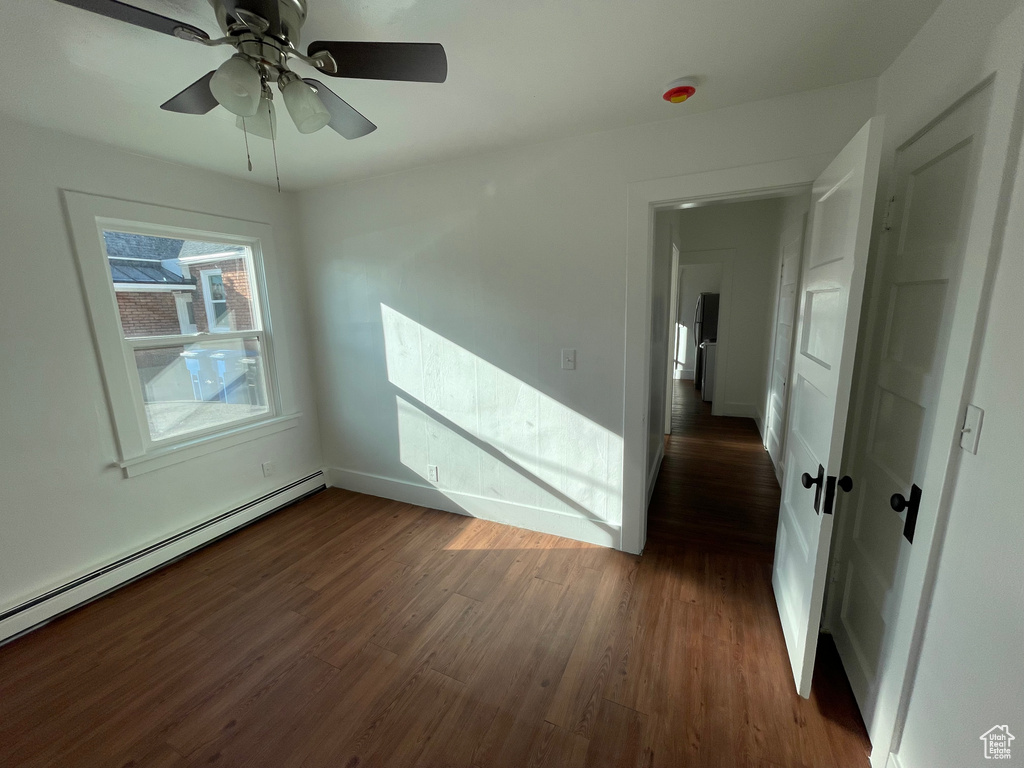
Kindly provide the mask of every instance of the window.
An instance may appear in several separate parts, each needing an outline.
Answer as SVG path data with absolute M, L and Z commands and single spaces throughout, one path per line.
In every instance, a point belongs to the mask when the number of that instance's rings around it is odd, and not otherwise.
M 69 217 L 120 448 L 122 466 L 128 475 L 154 457 L 164 459 L 172 453 L 189 458 L 188 448 L 294 418 L 281 416 L 276 392 L 271 341 L 265 320 L 268 314 L 262 264 L 263 253 L 270 245 L 269 228 L 264 225 L 67 192 Z
M 223 276 L 221 270 L 202 270 L 202 275 L 206 305 L 206 312 L 211 331 L 222 332 L 231 330 L 226 293 L 223 281 Z

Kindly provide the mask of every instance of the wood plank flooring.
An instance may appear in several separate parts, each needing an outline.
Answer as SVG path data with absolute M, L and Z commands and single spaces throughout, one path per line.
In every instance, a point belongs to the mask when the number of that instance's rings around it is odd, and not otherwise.
M 334 489 L 316 495 L 0 649 L 0 766 L 197 768 L 201 766 L 363 767 L 727 766 L 731 768 L 867 767 L 867 740 L 833 650 L 823 645 L 811 700 L 796 697 L 771 591 L 769 514 L 777 507 L 777 490 L 758 468 L 751 483 L 751 459 L 767 459 L 750 444 L 750 426 L 713 423 L 683 398 L 651 514 L 649 546 L 640 558 L 527 531 Z M 692 476 L 697 466 L 717 493 Z
M 649 543 L 671 543 L 690 546 L 698 543 L 706 548 L 726 549 L 771 558 L 774 549 L 780 493 L 773 467 L 753 419 L 711 416 L 711 403 L 702 402 L 691 381 L 674 380 L 672 435 L 665 441 L 665 456 L 652 499 L 648 523 Z

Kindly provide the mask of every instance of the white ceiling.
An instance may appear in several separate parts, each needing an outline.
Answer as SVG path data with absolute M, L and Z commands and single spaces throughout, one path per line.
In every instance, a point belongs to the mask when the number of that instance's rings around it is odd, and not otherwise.
M 311 136 L 299 136 L 282 110 L 278 152 L 283 186 L 294 189 L 383 173 L 496 148 L 677 117 L 685 114 L 874 76 L 882 72 L 938 5 L 940 0 L 351 0 L 311 0 L 303 42 L 320 39 L 442 42 L 447 52 L 450 72 L 446 84 L 395 83 L 323 78 L 335 91 L 380 127 L 374 134 L 349 142 L 327 129 Z M 269 142 L 250 138 L 255 171 L 247 174 L 242 134 L 222 107 L 202 117 L 164 113 L 158 105 L 221 62 L 229 49 L 204 47 L 113 21 L 51 0 L 4 1 L 0 38 L 0 62 L 6 83 L 0 109 L 20 119 L 161 158 L 271 183 L 274 177 Z M 218 35 L 207 0 L 133 0 L 134 4 L 194 24 Z M 685 75 L 697 75 L 703 85 L 692 101 L 676 107 L 659 97 L 667 81 Z M 297 62 L 294 68 L 306 77 L 316 72 Z

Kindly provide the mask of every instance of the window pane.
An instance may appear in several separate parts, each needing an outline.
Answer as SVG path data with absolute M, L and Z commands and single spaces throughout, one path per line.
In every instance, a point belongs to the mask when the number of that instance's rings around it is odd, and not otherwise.
M 252 261 L 250 248 L 238 245 L 109 231 L 102 232 L 125 338 L 132 337 L 234 331 L 259 330 L 251 287 Z M 176 296 L 187 295 L 192 299 L 192 317 L 187 324 L 176 308 Z
M 212 302 L 213 308 L 214 323 L 218 326 L 223 326 L 229 322 L 229 315 L 227 302 L 215 302 Z
M 202 431 L 269 413 L 265 381 L 264 364 L 258 338 L 248 339 L 210 340 L 182 345 L 135 350 L 135 361 L 142 389 L 151 440 L 157 441 Z

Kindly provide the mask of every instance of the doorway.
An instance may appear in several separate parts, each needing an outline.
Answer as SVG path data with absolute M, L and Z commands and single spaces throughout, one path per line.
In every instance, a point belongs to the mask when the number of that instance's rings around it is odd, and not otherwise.
M 720 309 L 720 297 L 709 311 L 701 300 L 702 295 L 721 297 L 723 286 L 723 264 L 714 262 L 702 263 L 696 259 L 691 251 L 685 254 L 686 264 L 681 263 L 679 271 L 679 310 L 675 321 L 675 353 L 673 379 L 691 382 L 697 391 L 703 391 L 703 380 L 707 372 L 705 355 L 700 355 L 700 344 L 710 340 L 717 344 Z M 710 391 L 703 392 L 705 401 L 714 402 L 712 374 Z M 711 329 L 701 317 L 714 314 L 714 318 Z M 680 261 L 685 257 L 681 253 Z M 701 359 L 698 366 L 698 355 Z
M 655 275 L 652 322 L 664 324 L 672 341 L 667 363 L 672 376 L 666 381 L 669 418 L 660 452 L 652 455 L 649 518 L 650 534 L 722 549 L 736 549 L 770 559 L 774 546 L 780 498 L 777 466 L 766 449 L 770 404 L 776 400 L 775 420 L 782 417 L 784 397 L 772 396 L 772 378 L 784 381 L 787 374 L 779 371 L 787 357 L 783 350 L 792 346 L 792 285 L 780 296 L 782 271 L 790 278 L 801 257 L 802 230 L 810 197 L 809 187 L 751 200 L 694 202 L 656 214 L 655 270 L 668 262 L 656 252 L 662 248 L 678 262 L 674 283 L 667 286 Z M 666 317 L 657 316 L 659 292 L 677 295 Z M 663 397 L 662 380 L 652 377 L 651 404 Z M 800 234 L 794 251 L 794 229 Z

